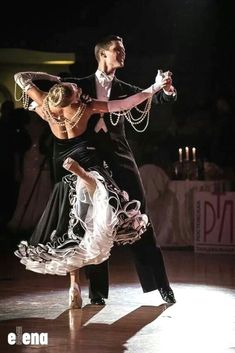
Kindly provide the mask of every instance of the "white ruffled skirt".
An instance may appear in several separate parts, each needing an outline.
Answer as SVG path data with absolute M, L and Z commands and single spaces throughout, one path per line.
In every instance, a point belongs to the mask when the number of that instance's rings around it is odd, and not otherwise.
M 111 250 L 115 242 L 119 244 L 131 244 L 138 240 L 145 231 L 148 224 L 148 217 L 140 212 L 140 202 L 136 200 L 128 201 L 128 194 L 119 190 L 118 188 L 97 171 L 89 171 L 96 180 L 96 188 L 94 194 L 90 195 L 87 190 L 82 179 L 72 174 L 64 177 L 62 182 L 56 184 L 46 208 L 29 242 L 27 241 L 21 241 L 15 254 L 20 258 L 20 262 L 29 270 L 44 274 L 66 275 L 67 273 L 82 267 L 86 265 L 97 264 L 101 263 L 109 258 Z

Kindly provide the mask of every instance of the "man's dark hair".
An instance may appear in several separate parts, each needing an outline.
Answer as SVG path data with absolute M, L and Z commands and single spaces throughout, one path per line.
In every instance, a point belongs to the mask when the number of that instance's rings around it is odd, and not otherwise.
M 99 54 L 100 50 L 108 50 L 109 47 L 112 43 L 112 41 L 119 41 L 123 42 L 123 40 L 120 36 L 114 35 L 109 35 L 104 37 L 98 41 L 97 42 L 95 46 L 94 53 L 97 60 L 98 62 L 99 60 Z

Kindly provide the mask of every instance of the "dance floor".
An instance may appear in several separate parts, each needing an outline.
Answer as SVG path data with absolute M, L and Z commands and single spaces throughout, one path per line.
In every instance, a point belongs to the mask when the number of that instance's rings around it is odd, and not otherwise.
M 17 352 L 68 353 L 122 353 L 126 352 L 137 353 L 170 353 L 174 352 L 187 353 L 230 353 L 235 352 L 235 257 L 231 255 L 195 254 L 191 249 L 177 250 L 163 250 L 164 256 L 169 278 L 177 300 L 176 304 L 170 305 L 163 302 L 157 290 L 143 295 L 129 251 L 124 247 L 114 247 L 110 261 L 110 294 L 105 306 L 94 306 L 89 304 L 87 282 L 83 272 L 81 277 L 83 304 L 82 309 L 68 310 L 68 293 L 69 277 L 63 277 L 38 274 L 25 270 L 14 255 L 12 248 L 3 249 L 4 243 L 2 241 L 0 275 L 1 286 L 0 301 L 0 353 Z

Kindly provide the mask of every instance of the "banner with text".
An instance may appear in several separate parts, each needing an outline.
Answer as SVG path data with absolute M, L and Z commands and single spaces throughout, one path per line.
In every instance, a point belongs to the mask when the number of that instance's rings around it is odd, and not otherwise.
M 194 223 L 194 250 L 198 253 L 222 253 L 235 254 L 235 228 L 234 224 L 235 216 L 235 192 L 217 193 L 219 194 L 208 192 L 195 192 Z

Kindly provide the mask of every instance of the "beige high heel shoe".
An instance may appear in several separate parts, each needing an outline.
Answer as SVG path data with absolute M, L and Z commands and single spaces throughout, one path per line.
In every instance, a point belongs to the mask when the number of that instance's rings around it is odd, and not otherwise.
M 87 189 L 89 193 L 93 194 L 96 188 L 96 182 L 93 176 L 83 168 L 80 166 L 78 162 L 69 157 L 67 158 L 66 158 L 63 164 L 63 167 L 67 170 L 83 179 L 84 182 Z
M 82 306 L 82 302 L 81 291 L 79 285 L 76 283 L 75 282 L 71 288 L 70 286 L 69 293 L 69 308 L 72 309 L 80 309 Z

